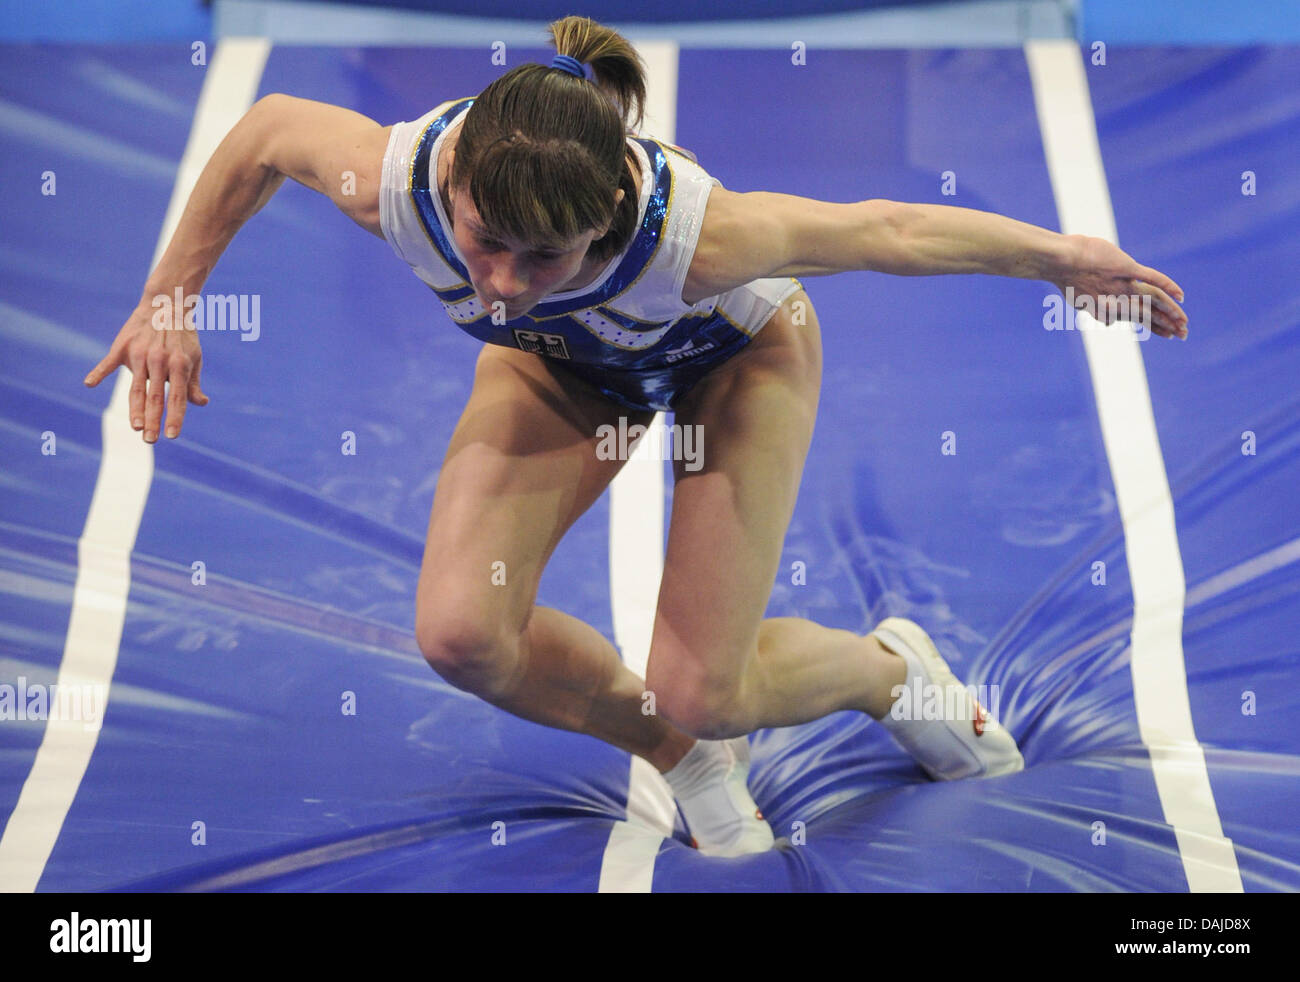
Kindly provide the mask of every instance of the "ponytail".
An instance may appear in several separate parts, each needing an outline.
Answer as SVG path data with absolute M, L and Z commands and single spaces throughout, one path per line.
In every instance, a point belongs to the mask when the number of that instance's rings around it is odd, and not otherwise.
M 595 84 L 618 109 L 629 129 L 638 129 L 642 123 L 646 98 L 645 65 L 634 47 L 618 33 L 586 17 L 568 16 L 549 24 L 548 31 L 558 54 L 570 56 L 592 68 Z

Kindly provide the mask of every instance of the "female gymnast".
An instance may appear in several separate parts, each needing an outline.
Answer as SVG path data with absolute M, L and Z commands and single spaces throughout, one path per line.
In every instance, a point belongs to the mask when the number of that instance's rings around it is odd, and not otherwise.
M 416 600 L 416 636 L 429 665 L 450 683 L 522 718 L 596 737 L 644 758 L 666 775 L 698 849 L 714 856 L 770 849 L 775 839 L 748 792 L 748 733 L 852 709 L 877 718 L 933 779 L 1004 775 L 1024 767 L 1013 737 L 968 695 L 941 720 L 901 711 L 919 685 L 960 686 L 920 625 L 890 617 L 865 636 L 796 618 L 764 618 L 816 417 L 822 362 L 818 320 L 798 278 L 864 269 L 908 276 L 974 272 L 1037 279 L 1074 291 L 1075 304 L 1110 296 L 1151 296 L 1153 334 L 1186 337 L 1181 288 L 1102 239 L 1062 234 L 977 210 L 879 200 L 835 204 L 777 193 L 726 191 L 681 148 L 637 136 L 646 90 L 642 63 L 626 39 L 586 18 L 568 17 L 551 24 L 555 61 L 514 67 L 474 97 L 445 103 L 416 121 L 385 126 L 350 110 L 275 93 L 260 99 L 229 133 L 202 172 L 168 248 L 147 283 L 140 303 L 85 384 L 93 386 L 122 365 L 132 372 L 129 417 L 146 442 L 179 435 L 188 402 L 206 406 L 197 333 L 155 329 L 153 297 L 197 294 L 231 238 L 289 177 L 323 194 L 363 228 L 383 239 L 436 293 L 454 322 L 484 342 L 468 401 L 450 440 L 435 492 Z M 702 465 L 688 471 L 678 460 L 668 541 L 645 681 L 625 668 L 612 642 L 574 616 L 534 604 L 542 569 L 572 523 L 594 503 L 624 463 L 598 451 L 604 425 L 648 425 L 658 409 L 707 435 Z M 506 585 L 492 576 L 497 561 L 506 562 Z M 655 714 L 643 714 L 645 692 L 654 692 Z

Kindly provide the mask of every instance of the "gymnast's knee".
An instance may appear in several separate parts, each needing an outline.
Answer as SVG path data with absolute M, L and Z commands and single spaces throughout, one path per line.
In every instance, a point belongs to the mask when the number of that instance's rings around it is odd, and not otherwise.
M 654 692 L 658 713 L 679 729 L 698 739 L 719 740 L 745 735 L 756 728 L 748 708 L 740 696 L 739 686 L 720 680 L 710 682 L 702 680 L 684 681 L 680 678 L 660 681 L 647 673 L 647 690 Z
M 416 629 L 416 642 L 426 661 L 437 674 L 456 688 L 484 697 L 501 694 L 515 673 L 519 650 L 518 638 L 513 638 L 493 624 L 452 611 L 417 610 Z

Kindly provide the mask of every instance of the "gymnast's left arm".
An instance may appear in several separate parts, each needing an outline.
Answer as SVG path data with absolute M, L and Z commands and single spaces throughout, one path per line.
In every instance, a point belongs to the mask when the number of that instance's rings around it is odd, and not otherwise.
M 850 203 L 833 203 L 769 192 L 735 193 L 716 186 L 710 193 L 701 232 L 683 294 L 687 300 L 720 294 L 755 279 L 774 276 L 809 277 L 863 269 L 905 276 L 975 273 L 1042 280 L 1071 292 L 1077 307 L 1090 298 L 1148 295 L 1152 298 L 1152 332 L 1167 337 L 1186 335 L 1186 316 L 1174 298 L 1182 299 L 1182 289 L 1163 272 L 1141 265 L 1109 241 L 1084 235 L 1066 235 L 989 212 L 952 206 L 908 203 L 879 199 Z M 1111 309 L 1099 303 L 1094 310 Z

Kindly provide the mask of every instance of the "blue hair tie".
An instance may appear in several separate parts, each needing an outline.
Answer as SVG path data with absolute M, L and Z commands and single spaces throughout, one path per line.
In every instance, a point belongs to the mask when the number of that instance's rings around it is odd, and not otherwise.
M 552 68 L 558 68 L 585 80 L 586 76 L 582 62 L 568 55 L 557 54 L 553 59 L 550 66 Z

